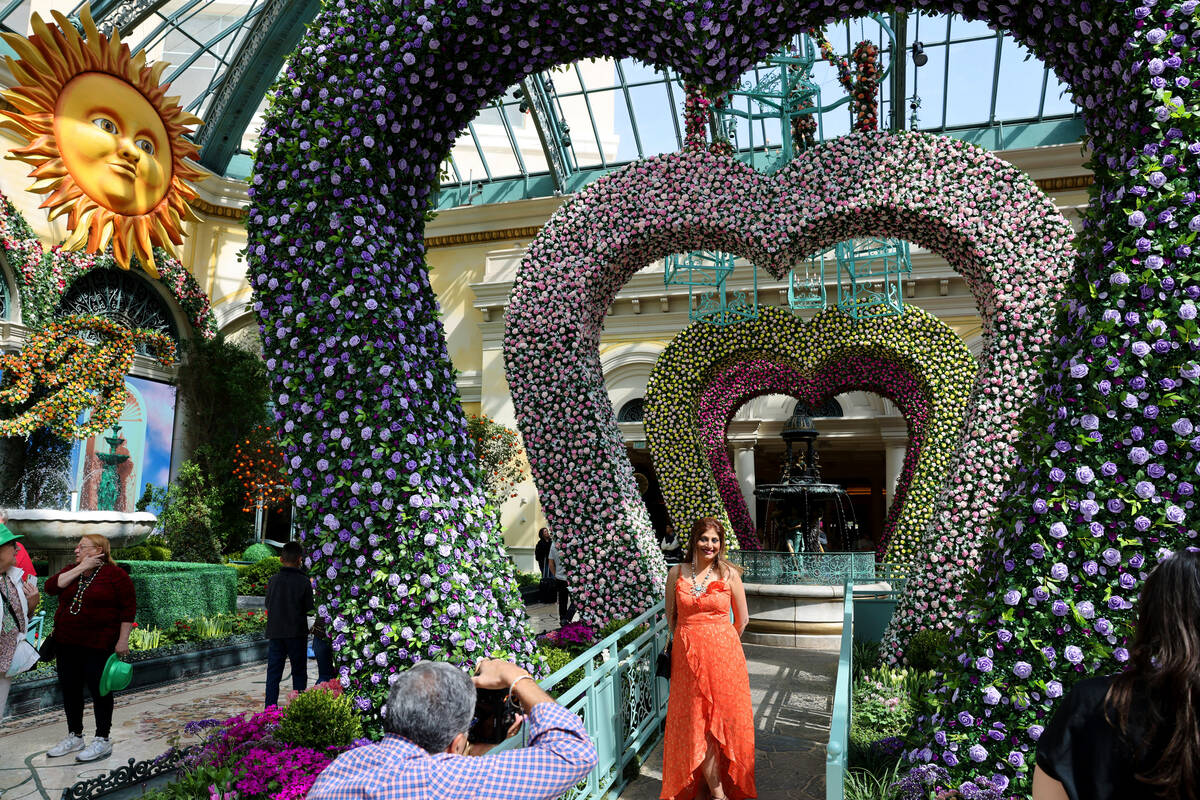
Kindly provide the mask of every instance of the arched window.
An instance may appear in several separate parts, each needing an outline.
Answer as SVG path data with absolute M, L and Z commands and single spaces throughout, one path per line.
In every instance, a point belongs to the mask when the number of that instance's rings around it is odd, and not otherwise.
M 625 403 L 619 411 L 617 421 L 621 423 L 643 422 L 644 418 L 644 398 L 636 398 Z
M 9 294 L 9 290 L 7 282 L 2 272 L 0 272 L 0 319 L 9 319 L 11 314 L 11 304 Z
M 59 317 L 73 315 L 94 315 L 112 319 L 134 330 L 146 330 L 167 335 L 178 343 L 179 337 L 171 310 L 164 299 L 142 278 L 129 271 L 110 269 L 96 269 L 82 276 L 69 287 L 56 313 Z M 139 345 L 138 352 L 146 355 L 143 345 Z
M 816 418 L 821 417 L 844 417 L 844 412 L 839 402 L 835 398 L 831 397 L 815 409 L 812 408 L 802 401 L 797 401 L 793 414 L 802 413 L 805 415 Z

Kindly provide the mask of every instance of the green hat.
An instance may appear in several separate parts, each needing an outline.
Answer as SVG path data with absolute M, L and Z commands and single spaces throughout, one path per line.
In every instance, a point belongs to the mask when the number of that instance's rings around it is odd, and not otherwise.
M 0 546 L 23 538 L 23 536 L 15 534 L 7 527 L 4 524 L 0 523 Z
M 100 679 L 100 695 L 107 695 L 114 691 L 124 690 L 130 685 L 132 678 L 132 665 L 121 660 L 115 652 L 109 656 Z

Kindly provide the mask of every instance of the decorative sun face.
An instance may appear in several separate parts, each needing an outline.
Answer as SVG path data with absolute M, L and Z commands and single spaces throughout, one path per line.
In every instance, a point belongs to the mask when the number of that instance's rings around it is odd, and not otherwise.
M 177 98 L 165 96 L 169 85 L 158 84 L 166 62 L 147 66 L 144 52 L 133 56 L 115 32 L 111 39 L 98 32 L 86 5 L 79 14 L 86 36 L 82 38 L 62 13 L 52 11 L 57 27 L 48 26 L 36 13 L 32 21 L 33 34 L 28 39 L 12 34 L 2 34 L 22 58 L 6 60 L 20 86 L 2 92 L 14 109 L 0 110 L 0 127 L 16 131 L 30 144 L 11 150 L 7 157 L 33 165 L 31 192 L 48 195 L 40 206 L 49 209 L 51 219 L 66 215 L 70 235 L 63 246 L 96 253 L 112 245 L 114 259 L 126 270 L 135 253 L 148 273 L 158 276 L 152 248 L 159 245 L 174 256 L 174 246 L 183 242 L 182 221 L 197 219 L 187 203 L 197 195 L 185 181 L 200 181 L 206 175 L 187 161 L 198 149 L 182 135 L 201 120 L 181 110 Z

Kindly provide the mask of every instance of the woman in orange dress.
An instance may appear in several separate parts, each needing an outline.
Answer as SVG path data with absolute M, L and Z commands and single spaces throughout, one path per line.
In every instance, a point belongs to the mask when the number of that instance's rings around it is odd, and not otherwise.
M 666 611 L 673 642 L 670 685 L 663 758 L 662 800 L 743 800 L 757 797 L 754 774 L 754 725 L 747 668 L 740 637 L 748 621 L 747 606 L 739 569 L 725 559 L 725 531 L 719 520 L 704 517 L 693 524 L 685 563 L 673 567 L 667 576 Z

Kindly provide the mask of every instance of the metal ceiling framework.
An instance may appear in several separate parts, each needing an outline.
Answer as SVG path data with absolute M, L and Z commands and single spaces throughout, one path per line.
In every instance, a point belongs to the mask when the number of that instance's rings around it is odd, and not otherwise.
M 623 163 L 683 148 L 682 85 L 675 74 L 628 59 L 607 63 L 607 79 L 597 78 L 597 69 L 576 63 L 530 76 L 482 110 L 457 141 L 439 197 L 439 207 L 570 193 Z M 845 53 L 861 38 L 875 40 L 892 75 L 880 84 L 880 118 L 892 129 L 910 127 L 964 138 L 991 149 L 1077 141 L 1083 129 L 1057 78 L 1009 37 L 958 17 L 911 12 L 892 14 L 889 23 L 896 36 L 895 46 L 876 23 L 857 19 L 829 29 L 830 39 Z M 201 163 L 220 175 L 247 176 L 251 159 L 242 144 L 284 62 L 321 6 L 318 0 L 92 0 L 92 12 L 101 30 L 119 30 L 134 50 L 142 49 L 174 63 L 166 75 L 186 109 L 208 121 L 196 133 Z M 0 26 L 23 33 L 27 28 L 28 0 L 0 0 Z M 834 113 L 849 97 L 825 105 L 823 124 L 829 136 L 848 128 L 849 109 Z M 979 92 L 980 69 L 961 69 L 962 62 L 988 66 L 990 92 Z M 781 136 L 764 125 L 754 140 L 777 148 Z M 919 41 L 929 62 L 915 67 L 909 51 Z M 825 64 L 830 97 L 838 97 L 832 67 Z M 1040 78 L 1040 93 L 1026 93 L 1023 88 Z M 745 80 L 760 80 L 758 67 Z

